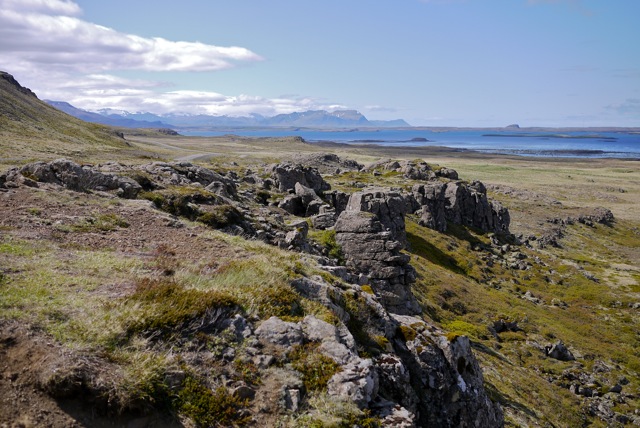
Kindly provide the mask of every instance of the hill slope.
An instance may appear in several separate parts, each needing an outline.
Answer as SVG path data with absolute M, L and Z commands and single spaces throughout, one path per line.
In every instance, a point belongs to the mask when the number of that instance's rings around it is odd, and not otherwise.
M 19 84 L 10 74 L 0 71 L 0 154 L 0 163 L 21 162 L 30 159 L 50 159 L 61 156 L 79 158 L 90 156 L 96 153 L 111 152 L 129 147 L 126 141 L 114 130 L 104 126 L 84 122 L 60 111 L 39 100 L 33 92 Z

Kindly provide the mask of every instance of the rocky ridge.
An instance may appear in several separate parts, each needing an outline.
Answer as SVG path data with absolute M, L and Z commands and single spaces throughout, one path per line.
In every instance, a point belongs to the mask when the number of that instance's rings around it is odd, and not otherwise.
M 327 383 L 328 392 L 374 414 L 384 426 L 499 426 L 503 423 L 500 407 L 489 399 L 483 387 L 481 371 L 466 337 L 450 337 L 419 317 L 422 310 L 410 291 L 416 275 L 408 256 L 400 251 L 407 245 L 404 224 L 404 215 L 423 209 L 412 193 L 386 189 L 372 189 L 348 195 L 333 191 L 316 169 L 296 164 L 281 164 L 268 167 L 266 176 L 259 176 L 249 170 L 242 179 L 233 173 L 222 174 L 186 162 L 156 163 L 134 167 L 112 163 L 95 166 L 79 165 L 67 160 L 59 160 L 48 163 L 39 162 L 10 170 L 0 176 L 0 187 L 6 191 L 23 187 L 53 189 L 61 187 L 80 192 L 112 192 L 123 199 L 141 197 L 151 200 L 156 207 L 175 215 L 188 217 L 231 232 L 251 236 L 281 247 L 310 253 L 318 263 L 342 279 L 332 284 L 321 277 L 303 278 L 291 285 L 302 295 L 324 305 L 338 316 L 337 323 L 331 324 L 309 315 L 297 323 L 273 317 L 263 321 L 252 321 L 232 312 L 211 322 L 209 329 L 232 331 L 236 341 L 257 349 L 248 355 L 257 366 L 267 369 L 276 361 L 270 354 L 285 355 L 293 347 L 313 344 L 320 353 L 335 362 L 339 368 Z M 345 266 L 323 254 L 326 249 L 307 240 L 308 224 L 294 221 L 287 225 L 283 219 L 291 215 L 312 218 L 315 222 L 322 216 L 328 217 L 324 226 L 334 231 L 336 242 L 342 250 Z M 282 385 L 281 395 L 282 411 L 299 412 L 306 390 L 298 380 Z M 281 200 L 272 192 L 269 205 L 256 209 L 260 191 L 286 192 Z M 344 309 L 345 302 L 355 300 L 360 309 L 354 313 Z M 363 339 L 375 353 L 371 356 L 361 356 Z M 356 341 L 352 325 L 366 326 Z M 218 210 L 222 207 L 236 215 L 225 215 Z M 476 198 L 476 203 L 485 204 L 486 199 Z

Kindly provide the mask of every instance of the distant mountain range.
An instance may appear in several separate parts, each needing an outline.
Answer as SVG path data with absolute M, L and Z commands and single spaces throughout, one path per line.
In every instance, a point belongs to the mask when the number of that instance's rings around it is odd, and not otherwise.
M 68 114 L 85 121 L 115 126 L 135 128 L 173 128 L 178 129 L 224 127 L 297 127 L 320 128 L 371 127 L 407 127 L 412 126 L 402 119 L 385 121 L 377 120 L 369 120 L 356 110 L 338 110 L 331 112 L 319 110 L 282 114 L 270 117 L 255 114 L 241 117 L 205 115 L 173 114 L 157 115 L 150 113 L 133 113 L 109 109 L 105 109 L 94 112 L 79 109 L 66 102 L 45 100 L 50 105 Z

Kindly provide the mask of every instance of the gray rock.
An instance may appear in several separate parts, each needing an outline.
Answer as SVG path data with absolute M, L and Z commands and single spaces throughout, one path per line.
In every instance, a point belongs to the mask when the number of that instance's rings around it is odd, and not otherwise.
M 320 230 L 325 230 L 330 228 L 334 226 L 336 221 L 336 216 L 334 212 L 329 212 L 327 213 L 323 213 L 315 215 L 311 218 L 312 222 L 314 228 Z
M 325 193 L 325 199 L 329 202 L 330 206 L 334 208 L 336 215 L 337 216 L 345 210 L 348 204 L 350 197 L 350 195 L 344 192 L 338 191 L 333 191 L 329 193 Z
M 412 196 L 420 208 L 421 224 L 439 231 L 446 231 L 447 222 L 475 227 L 488 232 L 508 232 L 510 217 L 507 209 L 497 202 L 489 202 L 486 196 L 486 187 L 481 183 L 476 181 L 470 185 L 459 182 L 453 182 L 445 183 L 436 181 L 425 184 L 414 185 L 412 189 Z
M 312 189 L 317 193 L 330 190 L 330 185 L 324 181 L 317 169 L 299 164 L 287 163 L 282 163 L 268 167 L 266 172 L 270 174 L 279 190 L 284 192 L 294 190 L 296 183 L 299 183 L 304 186 Z
M 551 358 L 563 361 L 572 361 L 576 359 L 561 340 L 555 343 L 556 344 L 545 346 L 545 354 Z
M 453 169 L 449 168 L 441 168 L 435 172 L 438 177 L 448 178 L 449 179 L 454 180 L 458 180 L 459 179 L 457 171 Z
M 298 323 L 286 322 L 277 317 L 273 316 L 262 323 L 255 331 L 256 336 L 261 340 L 271 344 L 289 347 L 296 345 L 302 344 L 303 340 L 303 335 L 301 326 Z
M 308 206 L 312 201 L 322 201 L 318 196 L 314 190 L 301 184 L 300 182 L 296 182 L 294 188 L 295 194 L 301 197 L 301 200 L 304 206 Z
M 340 215 L 335 225 L 336 235 L 336 241 L 341 247 L 348 268 L 357 274 L 362 273 L 366 274 L 369 283 L 375 292 L 379 296 L 384 307 L 391 312 L 404 313 L 419 313 L 419 306 L 409 288 L 410 284 L 415 281 L 415 271 L 409 263 L 409 256 L 401 253 L 402 244 L 392 238 L 391 232 L 385 231 L 381 222 L 377 220 L 377 216 L 368 212 L 346 210 Z
M 391 231 L 391 239 L 401 242 L 404 246 L 406 242 L 406 235 L 404 218 L 407 211 L 407 203 L 403 196 L 398 192 L 393 191 L 389 189 L 374 188 L 352 194 L 346 208 L 347 211 L 361 211 L 374 214 L 385 230 Z
M 77 191 L 84 191 L 95 190 L 102 191 L 117 190 L 120 197 L 127 198 L 135 198 L 142 189 L 138 183 L 131 179 L 110 174 L 106 174 L 88 166 L 82 166 L 69 160 L 63 159 L 59 159 L 48 163 L 40 162 L 25 165 L 19 171 L 21 175 L 30 178 L 34 178 L 39 182 L 51 183 L 67 187 L 69 189 Z
M 361 408 L 366 408 L 368 405 L 378 393 L 378 376 L 371 359 L 360 359 L 343 367 L 341 371 L 335 374 L 329 381 L 327 386 L 327 390 L 330 395 L 353 402 Z
M 331 358 L 339 364 L 344 365 L 354 361 L 358 359 L 355 347 L 355 341 L 346 327 L 342 329 L 341 335 L 337 327 L 324 321 L 318 319 L 312 316 L 306 316 L 302 322 L 302 326 L 303 332 L 308 341 L 321 342 L 318 351 Z
M 278 207 L 293 215 L 298 216 L 306 216 L 306 208 L 302 201 L 302 196 L 291 194 L 287 195 L 279 202 Z

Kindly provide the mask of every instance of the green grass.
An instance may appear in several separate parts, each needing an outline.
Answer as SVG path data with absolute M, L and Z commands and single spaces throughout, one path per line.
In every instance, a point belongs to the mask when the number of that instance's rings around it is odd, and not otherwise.
M 188 334 L 191 329 L 188 323 L 207 316 L 228 317 L 238 310 L 238 302 L 231 297 L 221 292 L 190 289 L 170 278 L 154 279 L 143 278 L 137 283 L 135 292 L 126 298 L 124 304 L 134 306 L 138 313 L 137 318 L 125 320 L 124 327 L 128 336 L 138 333 L 149 335 L 160 332 L 166 335 L 171 333 Z
M 317 351 L 319 344 L 313 342 L 303 345 L 299 345 L 295 347 L 289 352 L 288 356 L 292 363 L 293 368 L 301 373 L 304 385 L 307 391 L 315 391 L 326 390 L 328 382 L 334 374 L 340 371 L 340 366 L 332 359 L 324 355 Z
M 577 224 L 567 229 L 562 248 L 540 251 L 518 248 L 533 265 L 529 271 L 511 271 L 496 263 L 491 267 L 479 261 L 483 253 L 473 250 L 474 244 L 486 242 L 486 238 L 470 230 L 439 234 L 419 226 L 409 218 L 407 226 L 412 262 L 419 274 L 418 282 L 412 286 L 412 290 L 432 318 L 448 331 L 451 339 L 463 334 L 470 337 L 484 371 L 488 387 L 506 409 L 507 426 L 538 423 L 546 423 L 564 427 L 579 426 L 592 419 L 584 415 L 576 397 L 557 385 L 549 383 L 544 373 L 561 374 L 568 364 L 549 359 L 531 343 L 544 345 L 560 339 L 577 352 L 580 360 L 588 369 L 594 360 L 601 360 L 614 367 L 619 367 L 618 376 L 638 379 L 640 341 L 636 333 L 640 328 L 640 320 L 626 304 L 634 299 L 627 295 L 629 287 L 619 287 L 602 273 L 613 262 L 633 266 L 637 236 L 632 233 L 633 226 L 622 221 L 612 228 L 600 225 L 592 228 Z M 496 339 L 488 333 L 487 326 L 500 317 L 516 320 L 523 331 L 500 333 Z M 537 305 L 521 298 L 526 290 L 541 298 L 544 304 Z M 580 266 L 600 277 L 600 283 L 589 280 L 579 270 Z M 567 302 L 568 307 L 564 309 L 550 305 L 553 298 Z M 629 412 L 638 401 L 632 399 L 624 408 Z M 621 308 L 611 309 L 615 301 L 624 302 Z M 536 256 L 542 259 L 543 265 L 532 261 Z M 640 382 L 635 382 L 631 389 L 640 387 Z M 532 395 L 521 391 L 536 391 Z

